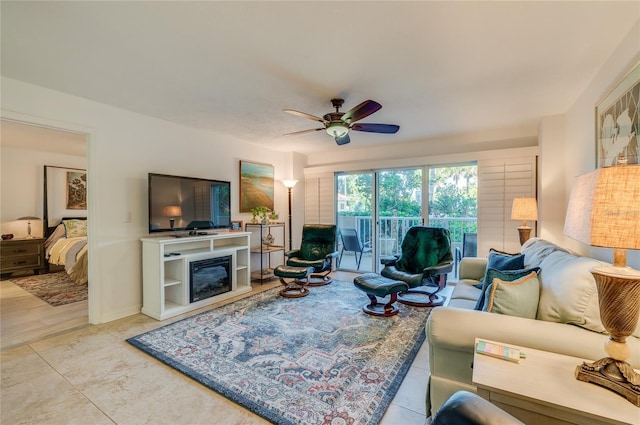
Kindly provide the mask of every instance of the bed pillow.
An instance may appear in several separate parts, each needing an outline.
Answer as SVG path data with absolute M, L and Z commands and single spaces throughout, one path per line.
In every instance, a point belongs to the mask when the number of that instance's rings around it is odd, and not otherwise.
M 511 281 L 504 281 L 499 278 L 494 278 L 492 282 L 487 289 L 486 299 L 483 311 L 532 319 L 536 318 L 540 294 L 540 284 L 537 271 L 532 272 L 518 279 Z
M 63 220 L 64 225 L 67 238 L 78 237 L 87 237 L 87 220 L 72 219 L 70 220 Z
M 539 267 L 529 269 L 511 270 L 501 270 L 490 268 L 487 272 L 485 278 L 485 284 L 474 308 L 476 310 L 483 310 L 487 302 L 487 293 L 492 282 L 497 278 L 504 282 L 510 282 L 515 281 L 530 274 L 531 272 L 539 273 L 540 269 Z
M 491 248 L 488 257 L 485 275 L 482 281 L 474 286 L 479 289 L 485 288 L 492 281 L 487 281 L 487 272 L 489 269 L 506 270 L 519 270 L 524 268 L 524 254 L 512 254 L 504 252 Z

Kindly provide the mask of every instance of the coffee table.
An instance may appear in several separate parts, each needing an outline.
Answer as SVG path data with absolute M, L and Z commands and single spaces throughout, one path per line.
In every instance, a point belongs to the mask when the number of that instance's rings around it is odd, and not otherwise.
M 636 425 L 640 424 L 640 409 L 622 397 L 604 388 L 577 380 L 574 375 L 576 366 L 586 360 L 509 344 L 504 344 L 521 349 L 527 356 L 516 363 L 476 353 L 474 357 L 472 380 L 477 389 L 479 395 L 516 417 L 527 424 L 543 424 L 547 425 L 568 424 L 593 425 L 597 424 Z

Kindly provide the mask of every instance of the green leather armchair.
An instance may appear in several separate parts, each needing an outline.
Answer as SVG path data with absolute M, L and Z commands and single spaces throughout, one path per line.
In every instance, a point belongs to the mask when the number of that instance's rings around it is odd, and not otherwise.
M 405 304 L 428 307 L 441 305 L 445 302 L 443 296 L 436 294 L 446 286 L 446 275 L 453 270 L 454 262 L 451 247 L 450 233 L 447 229 L 435 227 L 415 226 L 408 230 L 401 244 L 401 256 L 381 258 L 381 262 L 384 266 L 380 274 L 386 278 L 406 282 L 410 289 L 398 295 L 398 301 Z
M 301 245 L 299 249 L 289 251 L 285 253 L 287 266 L 300 267 L 312 267 L 314 270 L 310 278 L 309 286 L 319 286 L 329 284 L 332 280 L 329 275 L 333 267 L 333 259 L 338 256 L 338 252 L 336 248 L 336 236 L 337 234 L 335 225 L 314 224 L 304 224 L 302 232 L 302 238 Z

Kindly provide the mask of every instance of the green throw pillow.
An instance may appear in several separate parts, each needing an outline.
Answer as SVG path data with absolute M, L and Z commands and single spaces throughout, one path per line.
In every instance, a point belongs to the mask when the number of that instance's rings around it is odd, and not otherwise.
M 498 278 L 494 278 L 487 290 L 486 301 L 482 311 L 513 316 L 535 319 L 537 314 L 538 305 L 540 293 L 540 284 L 537 272 L 533 271 L 531 273 L 519 279 L 510 282 L 502 280 Z
M 531 269 L 509 270 L 501 270 L 490 268 L 487 270 L 481 293 L 474 308 L 476 310 L 483 310 L 484 306 L 485 306 L 488 289 L 493 280 L 497 278 L 503 281 L 508 282 L 514 281 L 528 275 L 532 272 L 538 273 L 540 270 L 539 266 Z
M 483 281 L 473 286 L 479 289 L 485 288 L 492 281 L 487 281 L 487 273 L 489 269 L 506 270 L 519 270 L 524 268 L 524 254 L 518 254 L 520 253 L 512 254 L 503 252 L 491 248 L 489 254 L 485 274 Z

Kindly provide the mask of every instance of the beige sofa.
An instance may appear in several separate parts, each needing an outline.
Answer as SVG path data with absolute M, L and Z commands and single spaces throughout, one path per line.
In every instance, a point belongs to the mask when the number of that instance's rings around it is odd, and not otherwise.
M 522 252 L 525 256 L 525 267 L 540 267 L 539 277 L 541 286 L 537 315 L 535 320 L 473 310 L 481 291 L 473 286 L 483 280 L 487 262 L 486 258 L 463 258 L 460 264 L 460 281 L 456 283 L 448 306 L 433 309 L 426 325 L 426 332 L 429 345 L 430 375 L 427 393 L 427 412 L 434 412 L 454 393 L 459 390 L 477 391 L 472 382 L 472 362 L 476 337 L 588 359 L 598 359 L 605 356 L 603 346 L 608 337 L 600 321 L 596 284 L 588 269 L 606 264 L 594 259 L 577 256 L 558 246 L 541 239 L 532 238 L 523 245 Z M 634 368 L 640 368 L 640 326 L 631 338 L 627 339 L 632 351 L 630 363 Z

